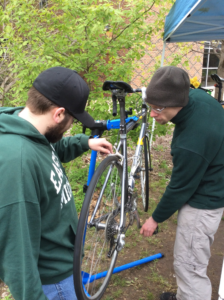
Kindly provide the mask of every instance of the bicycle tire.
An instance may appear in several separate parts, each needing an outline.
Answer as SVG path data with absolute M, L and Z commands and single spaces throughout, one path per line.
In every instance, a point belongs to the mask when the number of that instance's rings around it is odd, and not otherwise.
M 116 239 L 116 233 L 111 231 L 119 224 L 120 216 L 119 208 L 121 197 L 122 167 L 119 163 L 119 159 L 115 154 L 104 159 L 97 168 L 92 178 L 86 193 L 81 212 L 78 224 L 76 238 L 74 253 L 74 262 L 73 269 L 75 290 L 78 300 L 96 300 L 101 299 L 107 287 L 115 265 L 118 253 L 115 242 L 111 250 L 111 241 Z M 83 272 L 90 274 L 94 280 L 96 274 L 107 271 L 106 277 L 84 284 Z M 100 202 L 92 222 L 91 221 L 96 206 L 101 194 L 102 194 Z M 105 229 L 99 229 L 99 224 L 104 225 Z M 106 182 L 104 190 L 103 191 L 102 185 Z M 87 275 L 87 281 L 90 280 L 89 275 Z M 104 176 L 109 176 L 107 181 Z M 91 226 L 95 221 L 95 227 Z M 107 257 L 109 253 L 112 257 Z
M 149 166 L 151 167 L 150 149 L 149 145 L 149 141 L 148 136 L 145 135 L 144 139 L 143 140 L 143 147 L 141 157 L 140 169 L 141 168 L 140 174 L 141 188 L 142 202 L 144 211 L 146 212 L 148 211 L 149 199 Z

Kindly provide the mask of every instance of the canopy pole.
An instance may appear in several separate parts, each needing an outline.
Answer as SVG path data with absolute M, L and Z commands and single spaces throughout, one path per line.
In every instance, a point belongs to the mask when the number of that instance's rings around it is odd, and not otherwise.
M 150 150 L 151 150 L 153 135 L 155 127 L 155 119 L 153 118 L 151 133 L 150 142 Z M 164 40 L 163 47 L 161 62 L 161 67 L 163 66 L 165 53 L 166 44 L 166 40 L 165 42 Z

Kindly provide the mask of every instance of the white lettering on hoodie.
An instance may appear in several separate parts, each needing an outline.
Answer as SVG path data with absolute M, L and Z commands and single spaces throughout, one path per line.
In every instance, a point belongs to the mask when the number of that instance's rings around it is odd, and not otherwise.
M 72 189 L 66 177 L 66 182 L 63 186 L 63 189 L 62 186 L 64 175 L 62 169 L 61 170 L 59 161 L 58 157 L 55 154 L 53 150 L 52 152 L 52 160 L 53 160 L 52 164 L 54 169 L 52 170 L 51 171 L 50 179 L 54 185 L 57 195 L 61 191 L 61 208 L 71 200 L 72 196 Z

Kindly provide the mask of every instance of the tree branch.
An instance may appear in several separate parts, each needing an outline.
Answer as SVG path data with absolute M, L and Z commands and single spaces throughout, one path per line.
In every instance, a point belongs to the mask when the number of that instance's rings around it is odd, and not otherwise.
M 135 19 L 132 23 L 128 24 L 116 37 L 111 39 L 110 42 L 113 40 L 115 40 L 121 35 L 122 35 L 123 32 L 128 28 L 133 25 L 136 21 L 140 19 L 141 17 L 142 16 L 149 11 L 150 11 L 153 6 L 155 2 L 156 1 L 154 1 L 150 8 L 145 11 L 141 14 L 140 15 L 139 17 Z

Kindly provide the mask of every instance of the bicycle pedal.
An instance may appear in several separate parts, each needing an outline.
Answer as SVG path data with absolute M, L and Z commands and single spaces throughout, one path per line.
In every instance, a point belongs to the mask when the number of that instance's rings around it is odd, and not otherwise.
M 140 179 L 140 175 L 135 174 L 133 177 L 135 179 Z
M 149 171 L 153 171 L 153 168 L 149 168 Z

